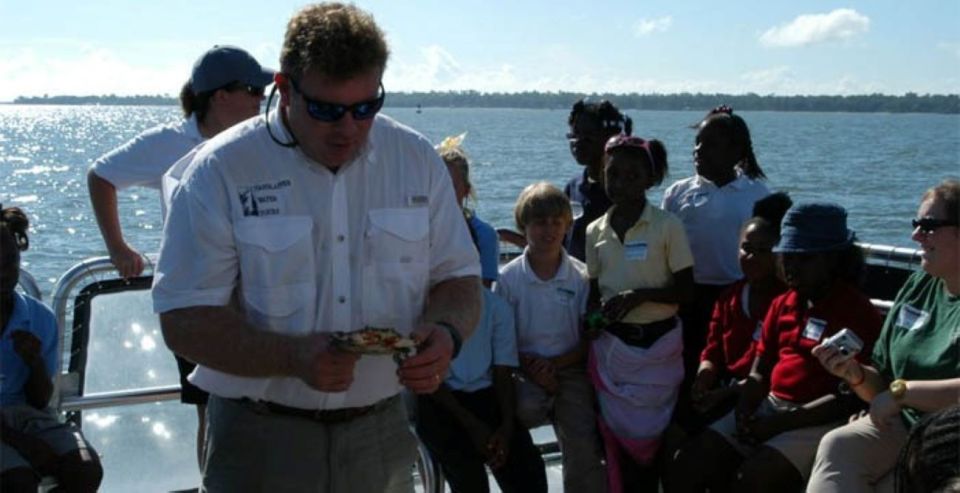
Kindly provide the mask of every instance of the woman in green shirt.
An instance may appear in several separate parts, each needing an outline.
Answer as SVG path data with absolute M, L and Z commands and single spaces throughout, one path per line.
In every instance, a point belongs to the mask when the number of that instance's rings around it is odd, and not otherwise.
M 862 365 L 833 347 L 821 345 L 812 352 L 830 372 L 846 380 L 847 384 L 859 397 L 870 404 L 869 414 L 830 432 L 821 440 L 807 492 L 852 492 L 893 491 L 893 471 L 900 449 L 907 439 L 909 430 L 923 414 L 956 405 L 960 398 L 960 248 L 960 181 L 948 179 L 924 193 L 913 227 L 912 239 L 921 247 L 922 270 L 914 273 L 900 290 L 886 320 L 872 355 L 873 366 Z

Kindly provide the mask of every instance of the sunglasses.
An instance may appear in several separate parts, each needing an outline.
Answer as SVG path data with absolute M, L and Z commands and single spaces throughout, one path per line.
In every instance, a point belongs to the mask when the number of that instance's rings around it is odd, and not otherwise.
M 958 222 L 954 221 L 924 217 L 925 218 L 913 219 L 911 222 L 913 229 L 918 229 L 925 234 L 931 234 L 941 227 L 958 226 Z
M 339 121 L 349 111 L 355 120 L 366 120 L 374 117 L 381 109 L 385 100 L 385 91 L 382 81 L 379 85 L 380 93 L 378 97 L 349 105 L 325 102 L 309 98 L 299 87 L 297 81 L 291 77 L 288 77 L 294 90 L 299 93 L 306 103 L 307 113 L 314 119 L 322 122 L 331 123 Z
M 265 93 L 265 87 L 255 86 L 247 84 L 233 83 L 228 85 L 223 89 L 229 92 L 244 91 L 249 95 L 253 97 L 263 97 Z

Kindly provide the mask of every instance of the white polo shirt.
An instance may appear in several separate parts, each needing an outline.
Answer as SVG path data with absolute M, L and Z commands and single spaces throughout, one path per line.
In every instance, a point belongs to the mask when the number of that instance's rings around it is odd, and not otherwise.
M 94 173 L 110 183 L 118 190 L 136 186 L 161 189 L 161 176 L 176 162 L 204 139 L 199 131 L 195 115 L 176 123 L 158 126 L 147 130 L 96 160 L 91 166 Z
M 154 280 L 154 309 L 158 312 L 199 305 L 226 306 L 235 293 L 250 324 L 263 330 L 294 334 L 357 330 L 366 326 L 392 327 L 405 334 L 413 329 L 424 307 L 429 288 L 440 281 L 463 276 L 480 276 L 479 262 L 445 166 L 425 137 L 383 115 L 377 116 L 362 154 L 335 173 L 307 158 L 298 147 L 285 149 L 269 138 L 263 116 L 248 120 L 214 137 L 199 150 L 174 191 Z M 250 397 L 308 409 L 330 409 L 368 405 L 400 392 L 396 363 L 388 356 L 364 356 L 358 361 L 352 386 L 346 393 L 321 393 L 296 378 L 243 378 L 199 365 L 189 380 L 204 390 L 225 398 Z M 281 141 L 291 140 L 273 112 L 270 126 Z
M 541 280 L 535 273 L 529 263 L 526 249 L 523 254 L 502 267 L 494 289 L 513 309 L 516 322 L 518 353 L 533 353 L 544 358 L 558 356 L 572 350 L 580 342 L 580 319 L 585 312 L 589 289 L 585 264 L 563 252 L 561 264 L 553 278 L 548 280 Z
M 661 207 L 679 217 L 684 225 L 694 258 L 694 281 L 700 284 L 722 285 L 732 283 L 743 277 L 738 258 L 739 236 L 743 224 L 751 217 L 754 203 L 771 193 L 762 181 L 749 179 L 739 171 L 735 180 L 719 188 L 712 182 L 698 175 L 686 178 L 673 183 L 664 193 Z

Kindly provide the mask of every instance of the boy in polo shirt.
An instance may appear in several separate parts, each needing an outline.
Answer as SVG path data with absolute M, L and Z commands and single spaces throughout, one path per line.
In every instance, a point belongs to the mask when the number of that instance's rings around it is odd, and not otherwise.
M 606 482 L 594 407 L 594 394 L 584 367 L 585 347 L 580 335 L 580 321 L 584 313 L 589 288 L 583 263 L 568 255 L 561 244 L 572 222 L 572 212 L 567 197 L 557 188 L 545 182 L 529 185 L 520 195 L 514 210 L 517 227 L 526 236 L 527 246 L 523 254 L 503 267 L 494 289 L 514 310 L 521 369 L 517 386 L 517 419 L 528 428 L 552 421 L 563 453 L 564 491 L 591 492 L 606 491 Z

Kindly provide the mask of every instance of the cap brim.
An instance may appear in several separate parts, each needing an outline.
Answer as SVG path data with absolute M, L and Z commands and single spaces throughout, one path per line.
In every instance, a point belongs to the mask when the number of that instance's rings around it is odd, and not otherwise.
M 245 83 L 256 86 L 261 87 L 265 87 L 272 83 L 274 80 L 275 71 L 271 69 L 267 68 L 262 68 L 260 73 L 253 77 L 249 80 L 244 81 Z

